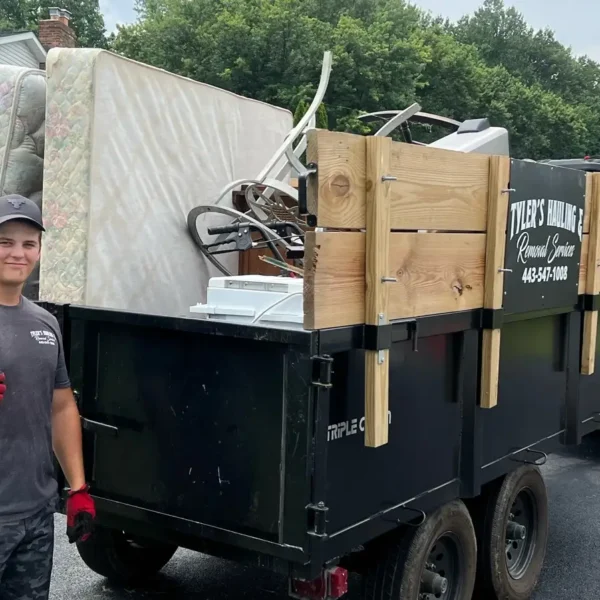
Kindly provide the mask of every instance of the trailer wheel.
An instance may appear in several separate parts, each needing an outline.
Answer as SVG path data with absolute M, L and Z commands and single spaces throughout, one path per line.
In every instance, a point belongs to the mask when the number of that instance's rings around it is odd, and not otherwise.
M 364 600 L 379 600 L 383 598 L 392 598 L 400 600 L 471 600 L 475 581 L 477 548 L 474 528 L 468 511 L 462 501 L 456 500 L 442 507 L 428 517 L 424 524 L 417 528 L 408 528 L 400 539 L 380 549 L 373 565 L 365 577 L 364 584 Z
M 77 543 L 77 549 L 83 561 L 91 570 L 115 583 L 122 584 L 128 584 L 141 583 L 161 570 L 172 557 L 178 547 L 157 542 L 137 539 L 127 535 L 123 532 L 96 526 L 93 534 L 87 541 Z
M 537 584 L 545 557 L 548 535 L 548 512 L 546 486 L 538 468 L 531 466 L 524 466 L 506 476 L 500 485 L 491 490 L 482 509 L 480 518 L 476 520 L 476 527 L 479 549 L 476 589 L 484 598 L 498 598 L 502 600 L 526 600 L 530 598 Z

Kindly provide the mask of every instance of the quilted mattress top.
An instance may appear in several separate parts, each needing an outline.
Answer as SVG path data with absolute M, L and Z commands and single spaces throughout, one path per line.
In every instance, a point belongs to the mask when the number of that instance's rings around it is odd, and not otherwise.
M 187 233 L 186 214 L 198 204 L 215 202 L 221 188 L 236 179 L 256 176 L 281 143 L 293 125 L 291 112 L 132 61 L 105 51 L 82 49 L 53 49 L 47 58 L 48 90 L 44 212 L 48 230 L 41 266 L 41 297 L 48 300 L 170 316 L 189 316 L 189 307 L 205 300 L 209 276 L 217 274 L 205 261 Z

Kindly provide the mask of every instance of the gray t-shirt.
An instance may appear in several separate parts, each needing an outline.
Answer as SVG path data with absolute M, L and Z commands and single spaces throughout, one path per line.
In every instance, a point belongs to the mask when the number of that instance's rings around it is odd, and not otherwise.
M 19 306 L 0 306 L 0 370 L 5 373 L 7 390 L 0 404 L 0 522 L 16 521 L 31 516 L 56 499 L 58 490 L 55 477 L 51 422 L 53 393 L 56 388 L 70 388 L 59 326 L 55 316 L 23 297 Z

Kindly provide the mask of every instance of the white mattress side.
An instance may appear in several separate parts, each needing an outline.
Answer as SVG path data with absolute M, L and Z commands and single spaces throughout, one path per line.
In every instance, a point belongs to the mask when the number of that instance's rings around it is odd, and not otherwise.
M 85 285 L 87 276 L 88 224 L 90 193 L 90 166 L 93 102 L 93 74 L 95 61 L 103 51 L 90 49 L 66 49 L 60 48 L 49 51 L 47 62 L 47 99 L 46 144 L 44 167 L 44 217 L 47 230 L 40 266 L 40 298 L 49 301 L 80 304 L 85 303 Z
M 206 262 L 188 234 L 186 220 L 188 212 L 200 203 L 212 203 L 226 184 L 243 177 L 255 177 L 279 146 L 293 125 L 290 112 L 258 102 L 105 52 L 99 55 L 95 63 L 92 132 L 86 140 L 94 146 L 85 150 L 91 154 L 90 171 L 87 276 L 85 283 L 85 301 L 88 305 L 170 316 L 189 316 L 189 306 L 205 301 L 209 277 L 221 274 Z M 229 256 L 229 268 L 237 273 L 237 253 Z

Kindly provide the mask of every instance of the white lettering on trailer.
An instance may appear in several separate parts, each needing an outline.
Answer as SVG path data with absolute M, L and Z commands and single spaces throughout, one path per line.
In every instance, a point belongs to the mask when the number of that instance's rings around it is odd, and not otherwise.
M 359 420 L 358 418 L 329 425 L 328 430 L 328 441 L 336 440 L 345 437 L 356 435 L 359 431 L 364 433 L 365 429 L 365 418 L 364 416 Z M 391 411 L 388 411 L 388 421 L 391 426 L 392 415 Z
M 510 241 L 515 236 L 519 236 L 523 233 L 543 226 L 554 227 L 574 233 L 582 240 L 583 232 L 583 222 L 584 210 L 564 201 L 549 199 L 529 199 L 513 203 L 510 207 Z

